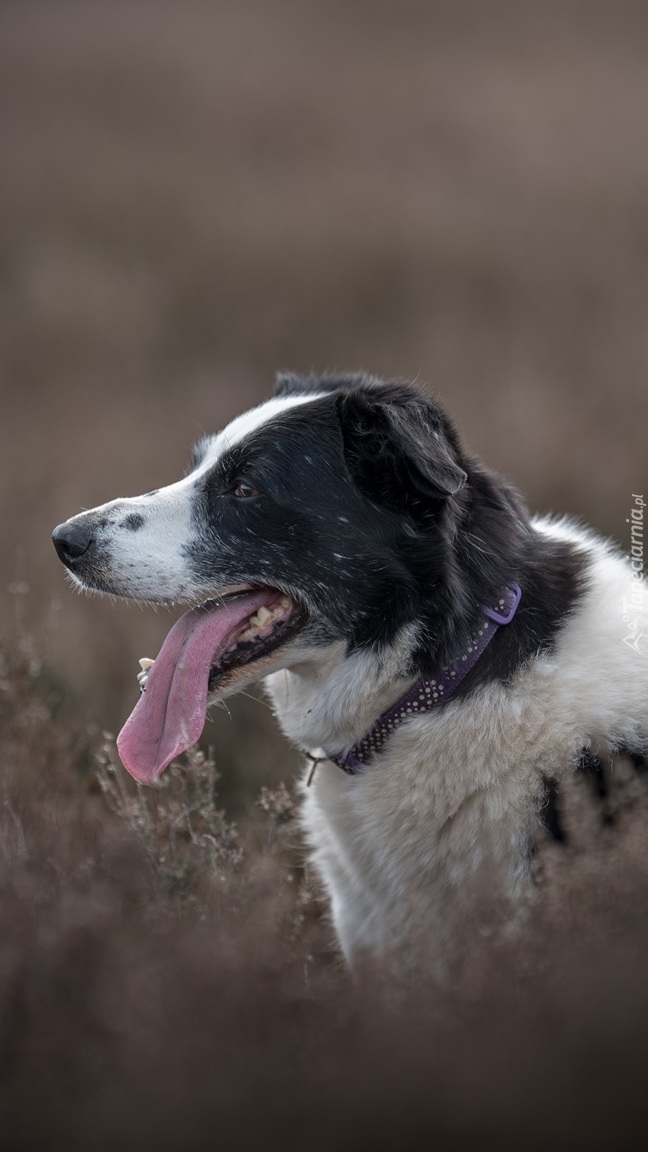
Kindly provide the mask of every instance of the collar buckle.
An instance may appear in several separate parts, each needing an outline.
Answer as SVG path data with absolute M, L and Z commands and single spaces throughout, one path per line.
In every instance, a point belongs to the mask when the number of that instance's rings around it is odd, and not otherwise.
M 516 583 L 510 583 L 506 588 L 498 603 L 496 608 L 483 608 L 483 613 L 491 620 L 499 625 L 505 625 L 511 622 L 515 614 L 521 598 L 522 592 L 521 587 Z

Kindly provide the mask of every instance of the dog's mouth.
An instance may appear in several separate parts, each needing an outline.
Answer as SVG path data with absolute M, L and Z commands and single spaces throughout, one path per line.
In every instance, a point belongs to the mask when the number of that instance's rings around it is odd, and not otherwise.
M 282 646 L 304 626 L 306 612 L 286 595 L 278 594 L 278 600 L 271 599 L 260 607 L 244 624 L 242 628 L 210 668 L 208 687 L 210 692 L 218 692 L 219 687 L 230 683 L 234 671 L 264 658 Z
M 257 676 L 271 671 L 272 656 L 303 629 L 308 619 L 305 609 L 294 599 L 274 588 L 257 587 L 203 603 L 185 613 L 167 635 L 159 654 L 149 670 L 144 691 L 118 737 L 118 749 L 125 767 L 140 783 L 150 783 L 182 752 L 196 742 L 204 727 L 210 694 L 217 694 L 240 680 L 248 678 L 252 665 Z

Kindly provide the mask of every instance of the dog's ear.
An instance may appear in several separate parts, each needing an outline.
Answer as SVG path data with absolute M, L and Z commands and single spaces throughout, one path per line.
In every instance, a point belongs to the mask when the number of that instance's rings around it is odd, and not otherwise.
M 354 482 L 373 502 L 397 509 L 433 500 L 438 501 L 457 494 L 467 481 L 467 474 L 460 464 L 460 447 L 454 428 L 439 407 L 406 386 L 386 385 L 376 389 L 369 387 L 340 396 L 337 401 L 347 466 Z
M 280 397 L 295 395 L 304 395 L 318 393 L 325 394 L 338 391 L 346 391 L 356 389 L 368 383 L 368 377 L 362 373 L 338 375 L 332 373 L 323 375 L 311 374 L 305 376 L 291 372 L 279 372 L 276 377 L 275 396 Z

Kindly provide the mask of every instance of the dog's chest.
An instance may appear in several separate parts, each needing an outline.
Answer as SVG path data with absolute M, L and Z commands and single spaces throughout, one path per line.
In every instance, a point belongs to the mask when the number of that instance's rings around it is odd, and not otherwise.
M 314 864 L 329 897 L 334 925 L 344 952 L 352 960 L 366 951 L 378 954 L 427 933 L 443 933 L 449 899 L 494 862 L 514 896 L 518 892 L 527 866 L 530 840 L 538 826 L 546 779 L 559 779 L 577 763 L 584 748 L 620 744 L 645 747 L 647 656 L 630 652 L 623 642 L 621 611 L 629 579 L 623 564 L 606 562 L 601 579 L 592 578 L 589 596 L 563 629 L 554 650 L 534 657 L 507 683 L 492 682 L 463 699 L 451 701 L 443 709 L 406 720 L 390 738 L 386 747 L 358 777 L 350 777 L 330 762 L 318 766 L 311 787 L 304 787 L 303 821 Z M 371 719 L 356 722 L 357 702 L 335 666 L 315 681 L 282 673 L 269 686 L 282 728 L 300 747 L 348 747 L 366 732 Z M 373 709 L 374 718 L 386 706 L 380 701 Z
M 388 748 L 362 775 L 352 779 L 330 762 L 318 764 L 310 787 L 304 787 L 303 823 L 315 866 L 330 899 L 334 925 L 344 951 L 350 960 L 365 952 L 381 953 L 420 933 L 422 925 L 433 930 L 442 926 L 444 901 L 488 863 L 505 869 L 504 884 L 513 889 L 519 882 L 531 828 L 541 798 L 542 779 L 533 762 L 506 753 L 494 730 L 482 726 L 483 741 L 462 733 L 447 720 L 439 724 L 420 718 L 407 723 L 392 739 Z

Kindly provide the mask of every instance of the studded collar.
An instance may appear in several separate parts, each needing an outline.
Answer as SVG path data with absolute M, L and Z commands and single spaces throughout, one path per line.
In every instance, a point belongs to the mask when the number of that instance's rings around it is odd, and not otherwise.
M 503 589 L 494 607 L 482 607 L 483 621 L 471 640 L 466 652 L 457 660 L 443 669 L 437 678 L 422 678 L 392 706 L 379 717 L 367 734 L 346 753 L 326 750 L 326 757 L 349 775 L 359 775 L 370 761 L 383 747 L 394 730 L 408 717 L 429 711 L 449 699 L 479 659 L 500 627 L 509 624 L 515 615 L 522 593 L 519 584 L 511 583 Z

